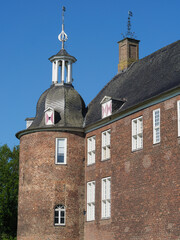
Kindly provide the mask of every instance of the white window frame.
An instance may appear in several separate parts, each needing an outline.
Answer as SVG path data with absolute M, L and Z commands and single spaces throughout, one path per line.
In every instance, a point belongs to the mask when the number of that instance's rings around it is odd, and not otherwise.
M 56 138 L 56 147 L 55 151 L 56 153 L 55 160 L 55 164 L 61 164 L 59 165 L 66 164 L 67 164 L 67 138 Z M 64 140 L 64 162 L 58 162 L 58 141 L 60 140 Z
M 92 182 L 87 182 L 87 221 L 91 221 L 95 220 L 95 184 L 96 186 L 95 181 L 90 181 Z
M 91 165 L 95 163 L 95 158 L 96 142 L 96 136 L 91 136 L 93 137 L 89 137 L 87 140 L 87 165 Z
M 160 128 L 160 108 L 153 111 L 153 144 L 156 144 L 160 142 L 161 141 Z
M 101 139 L 102 150 L 101 151 L 101 159 L 102 161 L 110 159 L 111 155 L 111 147 L 110 149 L 111 143 L 111 129 L 109 129 L 107 130 L 102 132 Z
M 54 225 L 57 226 L 64 226 L 66 223 L 66 215 L 65 206 L 61 205 L 57 205 L 54 210 Z M 56 224 L 56 218 L 58 222 Z M 64 221 L 62 224 L 62 220 L 64 219 Z M 56 216 L 56 212 L 57 214 L 59 216 Z M 63 214 L 64 216 L 61 215 Z
M 106 177 L 101 180 L 101 217 L 102 219 L 106 219 L 111 217 L 111 177 Z
M 143 117 L 141 116 L 132 120 L 132 151 L 134 151 L 138 150 L 143 149 Z
M 177 122 L 178 126 L 178 137 L 180 137 L 180 100 L 178 100 L 177 103 L 177 116 L 178 120 L 177 118 L 178 122 L 178 124 Z

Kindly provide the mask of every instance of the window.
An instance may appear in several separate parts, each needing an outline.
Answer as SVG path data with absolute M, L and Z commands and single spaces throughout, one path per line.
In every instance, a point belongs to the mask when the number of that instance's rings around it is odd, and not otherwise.
M 180 101 L 178 101 L 177 104 L 178 120 L 178 136 L 180 136 Z
M 101 212 L 102 218 L 110 218 L 111 214 L 111 178 L 109 177 L 105 178 L 103 178 L 102 181 L 102 205 Z
M 102 132 L 102 160 L 110 159 L 110 145 L 111 131 L 109 130 Z
M 102 108 L 101 106 L 102 110 L 102 118 L 108 117 L 108 116 L 112 115 L 112 100 L 110 100 L 104 103 L 102 103 Z
M 95 181 L 90 181 L 92 182 L 88 182 L 87 185 L 87 221 L 90 221 L 95 220 Z
M 89 138 L 88 139 L 88 153 L 87 160 L 87 164 L 90 165 L 94 163 L 95 163 L 95 150 L 96 138 L 97 137 L 93 136 Z
M 65 207 L 62 205 L 58 205 L 55 207 L 54 214 L 54 224 L 57 225 L 65 225 Z
M 138 118 L 132 120 L 132 148 L 133 152 L 135 150 L 142 149 L 143 147 L 143 120 L 142 116 Z
M 160 141 L 160 109 L 157 109 L 153 111 L 153 144 L 159 143 Z
M 66 164 L 66 160 L 67 146 L 67 139 L 65 138 L 57 138 L 56 141 L 56 164 Z

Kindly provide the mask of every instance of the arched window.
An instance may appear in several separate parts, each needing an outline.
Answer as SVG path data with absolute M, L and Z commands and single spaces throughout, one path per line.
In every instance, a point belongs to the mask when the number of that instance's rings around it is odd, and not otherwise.
M 54 213 L 54 221 L 55 225 L 65 225 L 65 206 L 61 205 L 57 205 L 55 208 Z

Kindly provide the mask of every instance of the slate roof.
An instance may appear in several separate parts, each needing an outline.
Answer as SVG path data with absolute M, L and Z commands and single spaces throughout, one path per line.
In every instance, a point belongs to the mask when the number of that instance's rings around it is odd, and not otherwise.
M 61 49 L 56 55 L 57 56 L 72 56 L 70 55 L 69 55 L 65 49 Z
M 169 91 L 175 88 L 180 87 L 180 40 L 173 43 L 134 63 L 125 71 L 116 75 L 99 93 L 91 102 L 88 106 L 88 111 L 86 117 L 85 126 L 92 124 L 101 119 L 101 105 L 100 103 L 105 96 L 120 99 L 126 99 L 126 101 L 116 112 L 120 113 L 132 107 L 142 103 L 161 94 Z
M 28 129 L 28 130 L 32 129 L 56 127 L 69 127 L 82 128 L 83 126 L 84 117 L 86 113 L 86 109 L 84 101 L 74 88 L 73 86 L 68 84 L 63 84 L 65 85 L 53 85 L 48 89 L 41 95 L 37 104 L 36 111 L 36 116 L 32 124 Z M 56 121 L 54 125 L 45 125 L 45 115 L 44 111 L 49 107 L 55 109 L 55 117 Z
M 50 62 L 54 57 L 66 57 L 70 58 L 74 60 L 74 62 L 78 60 L 77 59 L 69 54 L 68 53 L 65 49 L 61 49 L 57 54 L 52 56 L 52 57 L 49 58 Z

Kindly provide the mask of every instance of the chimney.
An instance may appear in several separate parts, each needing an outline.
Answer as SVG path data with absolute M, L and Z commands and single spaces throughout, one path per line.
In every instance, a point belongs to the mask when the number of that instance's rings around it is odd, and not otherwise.
M 138 61 L 139 59 L 139 42 L 141 41 L 134 39 L 130 38 L 126 38 L 118 42 L 119 46 L 119 57 L 118 72 L 122 71 L 122 70 L 126 69 L 134 62 Z

